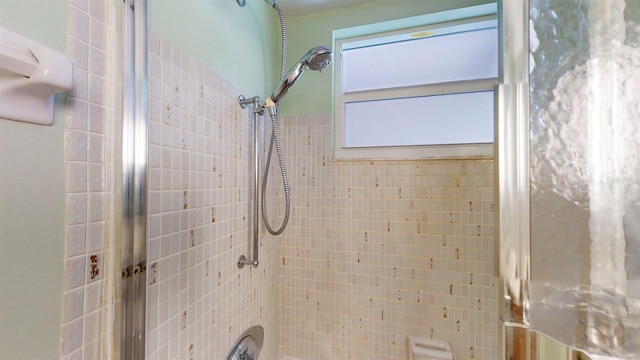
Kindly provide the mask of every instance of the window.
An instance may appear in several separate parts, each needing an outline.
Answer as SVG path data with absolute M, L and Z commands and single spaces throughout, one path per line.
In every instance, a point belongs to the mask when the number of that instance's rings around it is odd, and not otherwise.
M 493 155 L 493 91 L 498 75 L 498 38 L 495 3 L 390 22 L 334 31 L 334 43 L 337 55 L 334 67 L 334 142 L 336 159 L 407 159 L 445 157 L 484 157 Z

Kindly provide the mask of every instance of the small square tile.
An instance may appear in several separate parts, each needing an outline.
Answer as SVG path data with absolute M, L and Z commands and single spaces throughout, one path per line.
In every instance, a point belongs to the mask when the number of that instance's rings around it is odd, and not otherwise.
M 72 225 L 66 227 L 65 241 L 65 258 L 70 258 L 79 255 L 83 254 L 85 251 L 86 229 L 86 224 L 80 224 L 78 225 Z
M 88 135 L 87 150 L 87 160 L 90 162 L 101 163 L 105 163 L 105 150 L 104 137 L 101 135 L 89 133 Z
M 87 198 L 86 194 L 67 194 L 66 215 L 66 223 L 69 225 L 81 224 L 86 222 L 87 218 Z
M 86 0 L 74 0 L 74 5 L 77 5 L 79 7 L 73 6 L 69 6 L 68 9 L 69 33 L 72 37 L 80 40 L 86 43 L 90 42 L 89 41 L 89 15 L 85 12 L 87 9 Z
M 67 323 L 78 318 L 83 315 L 84 305 L 84 287 L 80 287 L 69 291 L 65 291 L 64 295 L 63 314 L 63 323 Z
M 82 346 L 83 334 L 83 319 L 81 318 L 68 323 L 62 325 L 61 334 L 61 352 L 62 356 L 70 354 L 74 351 L 78 349 Z
M 82 162 L 69 161 L 67 164 L 66 176 L 67 180 L 67 193 L 83 193 L 87 191 L 87 167 L 86 163 Z
M 85 276 L 85 260 L 83 256 L 78 256 L 73 258 L 67 259 L 65 262 L 64 279 L 65 289 L 68 290 L 74 289 L 84 284 Z
M 102 222 L 106 220 L 105 215 L 105 201 L 104 194 L 97 193 L 95 194 L 88 194 L 88 203 L 87 222 Z
M 71 161 L 87 161 L 87 133 L 83 131 L 73 130 L 66 130 L 66 141 L 65 154 L 66 160 Z
M 104 222 L 94 222 L 86 225 L 87 229 L 86 244 L 86 253 L 93 253 L 105 250 L 105 243 L 104 238 L 105 226 Z

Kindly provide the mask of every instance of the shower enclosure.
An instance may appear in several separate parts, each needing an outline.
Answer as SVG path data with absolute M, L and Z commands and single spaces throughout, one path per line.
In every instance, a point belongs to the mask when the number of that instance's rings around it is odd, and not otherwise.
M 502 14 L 504 54 L 502 84 L 500 88 L 498 133 L 500 233 L 499 246 L 502 306 L 500 316 L 503 325 L 500 348 L 503 359 L 538 359 L 534 348 L 538 333 L 551 337 L 568 346 L 596 357 L 635 359 L 639 357 L 640 283 L 636 258 L 640 244 L 639 115 L 637 91 L 640 75 L 638 71 L 640 27 L 640 8 L 635 1 L 609 0 L 584 2 L 532 0 L 528 1 L 502 1 Z
M 294 163 L 295 182 L 303 189 L 293 202 L 301 214 L 293 217 L 292 237 L 276 238 L 260 233 L 256 243 L 261 249 L 260 267 L 238 270 L 235 260 L 251 250 L 256 197 L 252 180 L 254 131 L 264 140 L 269 125 L 253 120 L 252 109 L 241 110 L 236 100 L 239 93 L 268 93 L 278 80 L 271 76 L 277 32 L 272 10 L 261 1 L 248 1 L 244 10 L 231 0 L 223 4 L 167 2 L 163 11 L 151 5 L 150 33 L 132 20 L 146 16 L 145 2 L 125 2 L 127 9 L 140 13 L 123 15 L 124 22 L 137 36 L 131 48 L 143 54 L 124 59 L 143 73 L 128 79 L 136 109 L 124 113 L 143 122 L 123 126 L 122 140 L 131 139 L 133 148 L 123 148 L 123 222 L 116 227 L 122 231 L 122 276 L 122 320 L 113 322 L 122 335 L 118 348 L 123 358 L 222 358 L 240 334 L 257 324 L 265 328 L 261 359 L 276 359 L 282 352 L 295 353 L 309 347 L 318 357 L 329 359 L 378 353 L 392 360 L 406 355 L 403 341 L 408 333 L 459 340 L 465 330 L 474 343 L 453 342 L 456 358 L 490 358 L 493 320 L 494 280 L 485 264 L 500 266 L 498 348 L 501 359 L 535 359 L 539 333 L 592 355 L 632 358 L 638 357 L 639 271 L 633 260 L 639 250 L 638 111 L 636 99 L 640 12 L 635 2 L 618 0 L 582 1 L 511 0 L 499 2 L 503 57 L 496 136 L 499 241 L 495 257 L 490 255 L 493 224 L 491 219 L 493 164 L 485 161 L 404 163 L 330 164 L 331 116 L 290 117 L 285 131 L 296 141 L 284 151 L 306 160 Z M 176 28 L 188 29 L 193 21 L 211 25 L 215 59 L 226 59 L 232 49 L 243 54 L 218 65 L 180 36 Z M 458 217 L 469 218 L 469 237 L 429 233 L 427 246 L 419 241 L 428 227 L 445 232 Z M 446 207 L 467 195 L 465 180 L 477 179 L 475 196 L 462 206 Z M 238 35 L 246 46 L 230 45 L 225 28 L 244 28 Z M 233 76 L 248 70 L 254 83 Z M 437 207 L 439 215 L 415 220 Z M 316 146 L 307 155 L 296 145 Z M 178 23 L 174 29 L 163 29 L 160 23 Z M 148 118 L 143 99 L 148 85 Z M 469 288 L 466 298 L 455 292 Z M 277 205 L 267 210 L 282 215 Z M 214 13 L 221 24 L 210 24 Z M 446 302 L 458 295 L 455 306 Z M 148 81 L 143 78 L 148 63 Z M 264 150 L 256 155 L 264 161 Z

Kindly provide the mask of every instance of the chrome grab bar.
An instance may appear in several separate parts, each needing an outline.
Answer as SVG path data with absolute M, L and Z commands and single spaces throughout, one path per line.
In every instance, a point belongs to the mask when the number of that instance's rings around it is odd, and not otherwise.
M 249 105 L 253 105 L 254 120 L 253 129 L 253 143 L 254 151 L 253 155 L 254 171 L 254 182 L 253 231 L 253 259 L 248 259 L 245 255 L 241 255 L 237 263 L 238 268 L 242 268 L 246 265 L 251 265 L 256 268 L 259 264 L 258 249 L 259 242 L 258 238 L 259 198 L 259 167 L 258 160 L 259 156 L 258 141 L 258 117 L 264 113 L 264 109 L 260 104 L 260 98 L 257 96 L 250 98 L 240 95 L 238 99 L 240 106 L 244 109 Z

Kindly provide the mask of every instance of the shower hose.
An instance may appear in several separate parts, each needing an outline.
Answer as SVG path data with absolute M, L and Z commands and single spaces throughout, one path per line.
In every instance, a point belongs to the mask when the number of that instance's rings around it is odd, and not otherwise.
M 271 116 L 271 121 L 272 129 L 269 147 L 266 161 L 261 193 L 261 198 L 263 219 L 266 229 L 273 235 L 279 235 L 285 230 L 290 216 L 290 189 L 287 177 L 279 136 L 279 110 L 280 106 L 278 102 L 274 113 Z M 283 183 L 285 199 L 285 211 L 283 221 L 280 227 L 275 231 L 271 226 L 268 219 L 266 203 L 266 191 L 270 166 L 274 145 L 275 144 L 276 151 Z M 286 63 L 287 43 L 284 16 L 282 11 L 275 1 L 272 6 L 278 13 L 280 22 L 282 45 L 282 51 L 280 81 L 284 80 L 286 73 Z

